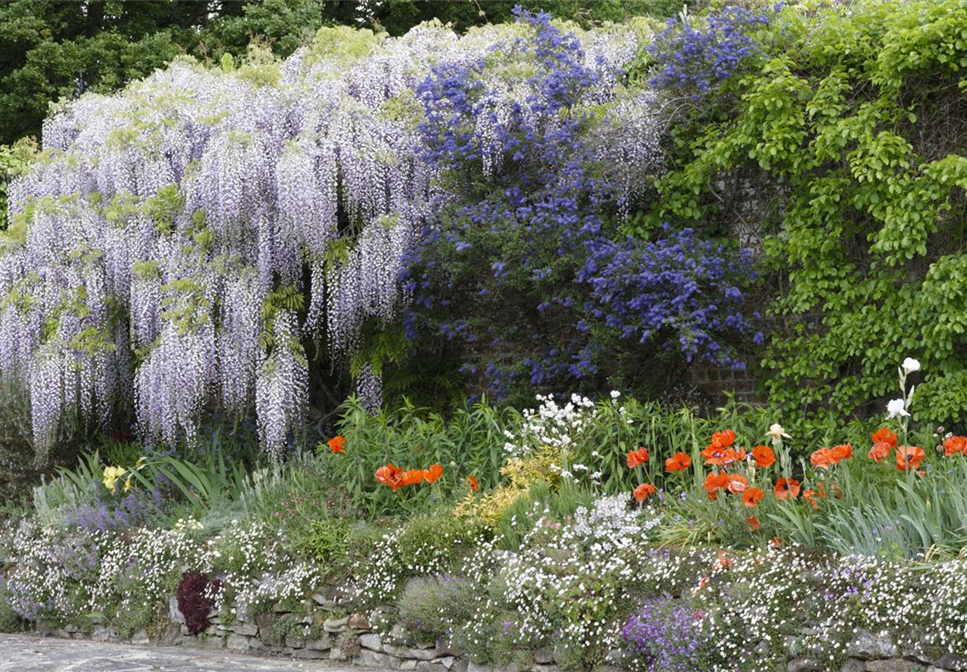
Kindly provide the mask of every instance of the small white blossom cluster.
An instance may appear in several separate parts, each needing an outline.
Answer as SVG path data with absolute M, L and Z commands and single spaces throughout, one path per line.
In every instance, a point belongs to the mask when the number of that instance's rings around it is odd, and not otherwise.
M 584 428 L 591 424 L 595 414 L 595 403 L 589 399 L 577 394 L 572 394 L 569 402 L 562 406 L 550 395 L 535 395 L 540 404 L 537 409 L 524 409 L 523 414 L 523 425 L 516 434 L 508 430 L 504 433 L 508 441 L 503 447 L 510 456 L 523 457 L 539 447 L 550 447 L 565 451 L 571 447 Z
M 877 638 L 910 655 L 920 655 L 924 661 L 967 650 L 967 561 L 957 560 L 920 565 L 908 562 L 888 562 L 864 556 L 831 557 L 823 558 L 793 550 L 721 555 L 712 560 L 708 573 L 700 578 L 692 593 L 702 615 L 701 626 L 715 645 L 715 663 L 708 672 L 775 670 L 775 664 L 791 657 L 805 657 L 818 661 L 821 670 L 839 671 L 848 656 L 853 642 L 864 636 Z
M 639 564 L 647 555 L 644 550 L 648 531 L 658 525 L 658 518 L 629 508 L 628 497 L 608 497 L 578 511 L 573 522 L 554 522 L 548 509 L 538 506 L 524 518 L 512 518 L 511 525 L 524 533 L 520 548 L 512 550 L 500 549 L 494 541 L 480 541 L 457 567 L 456 576 L 471 577 L 478 583 L 473 615 L 469 621 L 452 621 L 450 631 L 455 642 L 473 651 L 480 652 L 555 645 L 569 649 L 584 663 L 600 662 L 607 651 L 619 644 L 621 619 L 626 616 L 622 607 L 628 586 L 634 583 Z M 427 574 L 441 574 L 453 568 L 438 565 L 425 567 Z M 398 579 L 386 578 L 386 587 L 398 584 Z
M 433 536 L 412 545 L 404 539 L 405 530 L 401 529 L 387 533 L 366 560 L 355 567 L 352 574 L 356 577 L 357 594 L 364 604 L 370 605 L 390 602 L 398 596 L 407 578 L 415 576 L 431 576 L 445 573 L 450 570 L 457 555 L 464 551 L 469 553 L 472 549 L 467 540 L 460 532 L 446 527 L 435 531 Z
M 146 605 L 166 604 L 185 569 L 210 570 L 200 546 L 183 528 L 169 531 L 140 529 L 123 536 L 116 533 L 78 529 L 64 530 L 23 520 L 12 534 L 12 567 L 6 586 L 10 606 L 24 619 L 34 621 L 43 619 L 61 622 L 76 620 L 85 613 L 102 612 L 121 618 L 144 609 Z
M 241 587 L 237 587 L 234 603 L 235 614 L 254 614 L 258 608 L 275 603 L 304 599 L 321 582 L 322 572 L 315 564 L 304 562 L 299 562 L 275 572 L 267 572 L 257 579 L 243 581 Z
M 202 528 L 198 521 L 180 519 L 171 530 L 139 528 L 124 534 L 76 529 L 61 529 L 24 520 L 5 540 L 11 569 L 5 587 L 6 599 L 17 614 L 29 621 L 77 622 L 85 613 L 101 612 L 116 620 L 133 620 L 131 614 L 157 613 L 175 593 L 184 571 L 200 572 L 219 580 L 219 590 L 214 596 L 217 611 L 225 607 L 229 613 L 252 613 L 254 609 L 284 601 L 299 600 L 310 594 L 322 579 L 320 569 L 311 563 L 293 561 L 283 549 L 281 534 L 263 525 L 233 522 L 225 533 L 203 541 L 198 535 Z

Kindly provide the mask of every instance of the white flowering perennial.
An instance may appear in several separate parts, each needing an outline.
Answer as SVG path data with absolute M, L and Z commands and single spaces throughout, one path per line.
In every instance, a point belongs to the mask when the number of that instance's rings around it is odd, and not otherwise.
M 536 399 L 540 403 L 537 409 L 524 409 L 522 426 L 517 434 L 507 431 L 504 436 L 508 439 L 503 448 L 510 457 L 524 457 L 539 447 L 550 447 L 565 453 L 573 444 L 575 440 L 592 421 L 595 413 L 595 403 L 589 399 L 577 394 L 572 394 L 570 400 L 563 405 L 559 405 L 552 395 L 536 395 Z
M 192 438 L 201 413 L 213 402 L 238 413 L 255 407 L 264 446 L 279 451 L 306 404 L 307 362 L 300 343 L 309 336 L 328 339 L 327 350 L 340 362 L 355 352 L 364 321 L 394 319 L 404 298 L 397 281 L 407 253 L 439 193 L 431 170 L 421 159 L 418 126 L 422 114 L 414 92 L 436 62 L 473 62 L 526 34 L 524 26 L 487 27 L 460 37 L 440 25 L 423 25 L 396 39 L 344 28 L 321 30 L 315 44 L 280 63 L 255 56 L 241 68 L 207 69 L 186 58 L 112 96 L 87 94 L 63 106 L 43 123 L 43 157 L 10 185 L 8 205 L 13 225 L 0 246 L 0 374 L 18 377 L 29 386 L 36 444 L 49 445 L 62 418 L 75 408 L 91 419 L 108 421 L 114 400 L 133 398 L 144 435 Z M 584 34 L 587 64 L 598 72 L 600 83 L 584 104 L 597 106 L 614 98 L 620 68 L 638 49 L 638 36 L 629 28 Z M 638 128 L 652 101 L 625 99 L 608 124 Z M 365 394 L 380 395 L 380 382 L 370 369 L 358 389 Z M 652 128 L 633 131 L 649 153 Z M 495 114 L 514 101 L 513 91 L 493 102 Z

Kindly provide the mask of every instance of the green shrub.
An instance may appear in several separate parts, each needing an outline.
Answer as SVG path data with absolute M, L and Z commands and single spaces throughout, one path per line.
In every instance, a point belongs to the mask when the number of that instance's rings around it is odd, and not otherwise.
M 967 177 L 963 107 L 949 103 L 962 97 L 964 64 L 967 60 L 967 6 L 958 0 L 864 0 L 848 3 L 789 3 L 773 18 L 754 70 L 724 81 L 698 101 L 686 101 L 673 131 L 677 167 L 659 180 L 660 197 L 652 220 L 683 222 L 762 238 L 773 330 L 761 359 L 762 376 L 771 400 L 787 416 L 880 412 L 877 402 L 893 388 L 895 361 L 909 354 L 922 360 L 926 370 L 918 382 L 919 418 L 940 422 L 967 414 L 967 352 L 964 335 L 967 331 L 967 219 L 963 206 Z
M 415 577 L 407 581 L 398 603 L 400 620 L 409 632 L 418 640 L 432 640 L 437 637 L 448 636 L 454 631 L 456 625 L 467 622 L 478 606 L 479 598 L 474 582 L 470 578 L 447 575 Z

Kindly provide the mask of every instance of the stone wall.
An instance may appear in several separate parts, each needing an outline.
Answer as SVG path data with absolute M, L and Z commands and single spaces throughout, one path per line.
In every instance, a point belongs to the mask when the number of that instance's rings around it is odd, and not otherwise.
M 498 672 L 495 668 L 475 664 L 460 651 L 444 641 L 416 642 L 398 626 L 387 635 L 375 634 L 368 618 L 361 614 L 347 614 L 321 595 L 316 595 L 296 614 L 279 607 L 271 612 L 227 623 L 213 617 L 207 631 L 196 636 L 189 633 L 172 598 L 168 623 L 152 633 L 142 631 L 123 639 L 115 629 L 95 619 L 87 630 L 74 626 L 54 628 L 40 624 L 35 628 L 39 634 L 64 638 L 151 645 L 178 646 L 218 649 L 294 658 L 342 661 L 365 667 L 422 672 Z M 967 672 L 967 655 L 946 654 L 935 658 L 913 651 L 901 650 L 888 635 L 859 631 L 845 646 L 837 643 L 836 667 L 842 672 Z M 829 669 L 828 659 L 822 662 L 799 649 L 799 637 L 789 636 L 784 644 L 790 658 L 785 672 L 819 672 Z M 519 672 L 528 668 L 533 672 L 560 672 L 551 653 L 545 650 L 522 652 L 520 660 L 531 661 L 528 665 L 516 664 L 501 668 L 500 672 Z M 613 653 L 609 665 L 598 672 L 616 672 L 623 662 L 618 651 Z

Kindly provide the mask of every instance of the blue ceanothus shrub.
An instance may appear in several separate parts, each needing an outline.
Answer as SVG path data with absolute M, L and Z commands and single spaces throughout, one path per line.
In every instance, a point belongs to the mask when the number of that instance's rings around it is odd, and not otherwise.
M 753 276 L 749 254 L 698 238 L 694 230 L 664 227 L 647 240 L 625 236 L 620 229 L 633 192 L 648 189 L 644 178 L 629 190 L 609 170 L 610 164 L 635 165 L 643 176 L 661 169 L 660 126 L 653 93 L 623 91 L 616 81 L 604 82 L 588 61 L 577 38 L 552 26 L 547 15 L 519 11 L 517 17 L 533 31 L 530 36 L 497 46 L 480 59 L 438 64 L 416 91 L 426 117 L 420 129 L 425 160 L 441 173 L 447 196 L 413 251 L 403 279 L 414 300 L 404 315 L 408 337 L 440 336 L 458 350 L 464 372 L 480 391 L 503 397 L 521 383 L 552 391 L 599 388 L 604 385 L 633 385 L 626 362 L 647 356 L 691 361 L 697 357 L 741 368 L 734 345 L 748 330 L 743 287 Z M 620 114 L 623 134 L 617 139 L 606 132 Z M 623 156 L 615 157 L 615 142 L 622 143 Z
M 768 24 L 781 5 L 777 4 L 773 9 L 760 12 L 753 12 L 741 7 L 729 7 L 708 15 L 701 25 L 695 25 L 685 16 L 669 19 L 666 29 L 659 33 L 646 50 L 656 61 L 656 71 L 650 81 L 654 87 L 664 89 L 692 90 L 694 97 L 708 91 L 717 84 L 735 75 L 749 59 L 761 50 L 754 33 L 757 28 Z

